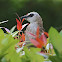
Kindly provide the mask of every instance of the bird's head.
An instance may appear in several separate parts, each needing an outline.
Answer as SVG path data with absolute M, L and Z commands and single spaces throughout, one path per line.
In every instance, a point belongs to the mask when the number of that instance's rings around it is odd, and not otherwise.
M 40 17 L 40 15 L 36 12 L 32 12 L 28 13 L 28 14 L 21 17 L 22 18 L 26 18 L 24 19 L 31 23 L 38 21 L 38 20 Z

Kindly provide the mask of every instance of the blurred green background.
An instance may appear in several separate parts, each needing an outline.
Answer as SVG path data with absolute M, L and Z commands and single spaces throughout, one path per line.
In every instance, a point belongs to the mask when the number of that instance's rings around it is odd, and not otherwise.
M 15 20 L 17 17 L 15 13 L 16 13 L 20 16 L 22 16 L 30 12 L 34 11 L 38 12 L 41 16 L 43 20 L 45 30 L 48 31 L 48 30 L 51 26 L 55 27 L 58 31 L 62 29 L 62 0 L 0 0 L 0 21 L 10 20 L 8 21 L 10 22 L 3 24 L 0 25 L 0 26 L 4 26 L 10 29 L 15 25 L 16 25 L 16 20 Z

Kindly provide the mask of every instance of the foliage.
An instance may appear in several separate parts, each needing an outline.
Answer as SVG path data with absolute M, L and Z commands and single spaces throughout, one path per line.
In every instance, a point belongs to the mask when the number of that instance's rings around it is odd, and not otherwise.
M 20 41 L 18 40 L 13 38 L 11 34 L 10 33 L 8 34 L 4 33 L 2 29 L 0 29 L 0 62 L 43 62 L 44 61 L 44 57 L 42 56 L 40 55 L 42 54 L 38 55 L 37 52 L 41 51 L 40 50 L 39 48 L 30 48 L 30 51 L 27 47 L 26 45 L 23 49 L 25 53 L 25 55 L 21 55 L 23 54 L 19 52 L 17 53 L 15 48 L 15 44 L 16 44 Z M 49 55 L 48 55 L 50 60 L 53 62 L 61 62 L 62 60 L 62 50 L 61 45 L 62 47 L 61 43 L 62 45 L 62 38 L 61 34 L 62 30 L 60 33 L 55 29 L 52 27 L 51 27 L 49 31 L 49 42 L 52 43 L 54 50 L 56 54 L 55 56 L 55 54 Z M 13 31 L 14 27 L 10 30 Z M 46 53 L 46 55 L 47 55 L 47 54 Z
M 1 25 L 4 26 L 4 27 L 0 27 L 6 30 L 6 33 L 3 33 L 5 32 L 1 29 L 0 29 L 0 62 L 43 62 L 47 61 L 58 62 L 62 62 L 62 44 L 61 46 L 62 42 L 62 29 L 59 33 L 56 29 L 61 30 L 60 29 L 62 28 L 61 24 L 62 20 L 62 1 L 60 0 L 49 0 L 51 1 L 47 0 L 25 0 L 27 1 L 23 0 L 0 0 L 0 21 L 1 21 L 7 19 L 10 21 L 6 24 L 1 24 L 4 23 L 4 21 L 3 22 L 0 22 Z M 48 42 L 47 43 L 45 46 L 45 51 L 49 51 L 45 53 L 43 48 L 35 48 L 31 47 L 29 50 L 27 47 L 28 45 L 26 45 L 25 44 L 25 36 L 22 32 L 21 30 L 27 25 L 29 24 L 25 24 L 24 25 L 25 21 L 24 22 L 22 26 L 22 23 L 19 22 L 20 20 L 17 19 L 16 21 L 18 20 L 17 27 L 17 29 L 20 31 L 15 31 L 14 33 L 14 31 L 16 27 L 16 26 L 15 23 L 16 25 L 15 19 L 16 18 L 15 13 L 17 12 L 21 17 L 24 13 L 25 14 L 29 12 L 32 12 L 30 11 L 35 11 L 39 13 L 41 15 L 44 22 L 44 26 L 47 32 L 48 30 L 48 29 L 51 25 L 55 27 L 57 28 L 55 29 L 56 28 L 51 27 L 49 31 L 49 37 L 47 39 Z M 39 46 L 35 41 L 33 42 L 32 38 L 31 41 L 35 46 L 36 43 L 36 46 Z M 12 29 L 8 30 L 10 29 L 6 29 L 8 28 L 11 28 L 14 24 L 15 25 Z M 38 41 L 39 38 L 35 40 L 39 43 L 39 39 Z M 31 33 L 28 33 L 34 36 L 36 36 Z M 37 34 L 38 35 L 39 35 L 38 31 L 39 31 L 38 29 Z M 48 36 L 48 35 L 46 32 L 45 34 Z M 46 48 L 46 46 L 47 46 L 49 47 L 47 48 Z M 57 27 L 55 26 L 59 26 L 60 27 Z M 52 44 L 53 46 L 53 47 L 51 46 Z M 6 20 L 5 23 L 6 22 L 7 22 Z M 60 24 L 60 26 L 58 25 Z M 21 31 L 21 35 L 20 33 Z M 29 47 L 30 45 L 29 43 Z M 6 28 L 5 27 L 6 27 L 8 27 Z
M 26 45 L 27 40 L 26 42 L 25 39 L 25 34 L 21 30 L 25 28 L 26 25 L 30 25 L 28 23 L 23 25 L 22 24 L 24 20 L 24 19 L 21 20 L 18 15 L 19 20 L 17 19 L 16 18 L 17 23 L 17 27 L 18 31 L 15 31 L 14 33 L 14 31 L 16 27 L 16 24 L 15 26 L 11 28 L 11 30 L 8 29 L 4 27 L 0 27 L 0 58 L 0 62 L 44 62 L 48 61 L 57 62 L 61 62 L 62 60 L 62 47 L 61 49 L 62 45 L 62 31 L 58 32 L 55 28 L 51 27 L 49 31 L 49 35 L 47 32 L 42 32 L 41 36 L 39 38 L 39 26 L 37 29 L 36 35 L 32 34 L 34 33 L 26 32 L 27 34 L 32 36 L 36 38 L 35 39 L 31 39 L 30 37 L 30 41 L 33 43 L 31 44 Z M 1 28 L 3 28 L 7 31 L 6 32 L 5 34 L 4 32 Z M 30 47 L 29 46 L 33 45 L 37 47 L 38 48 Z M 48 38 L 46 38 L 47 35 Z
M 19 53 L 16 52 L 15 48 L 15 44 L 18 43 L 18 40 L 13 38 L 12 35 L 8 34 L 5 34 L 2 30 L 1 28 L 0 30 L 0 61 L 3 62 L 10 62 L 8 61 L 13 62 L 22 62 L 20 61 L 24 62 L 31 61 L 29 62 L 34 62 L 35 61 L 36 62 L 41 61 L 42 62 L 43 61 L 43 57 L 39 55 L 38 56 L 35 52 L 39 51 L 38 50 L 38 49 L 33 50 L 35 49 L 31 49 L 31 51 L 28 50 L 26 46 L 24 49 L 25 53 L 25 56 L 20 56 Z M 37 57 L 38 57 L 38 58 L 37 59 Z
M 53 61 L 51 62 L 61 62 L 62 60 L 62 47 L 61 49 L 62 45 L 62 33 L 61 35 L 62 30 L 60 33 L 55 29 L 52 27 L 51 27 L 49 31 L 49 37 L 50 41 L 53 45 L 56 55 L 57 56 L 52 56 L 48 57 Z

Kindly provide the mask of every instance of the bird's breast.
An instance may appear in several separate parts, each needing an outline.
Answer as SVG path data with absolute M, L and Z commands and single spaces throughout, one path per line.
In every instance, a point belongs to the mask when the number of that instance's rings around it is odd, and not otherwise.
M 30 23 L 30 25 L 26 28 L 26 32 L 29 32 L 36 35 L 36 33 L 38 25 L 37 23 Z M 28 38 L 33 38 L 31 35 L 26 33 L 25 38 L 26 36 L 26 40 L 30 39 Z
M 26 28 L 29 29 L 30 32 L 35 34 L 37 29 L 38 25 L 37 23 L 32 23 Z

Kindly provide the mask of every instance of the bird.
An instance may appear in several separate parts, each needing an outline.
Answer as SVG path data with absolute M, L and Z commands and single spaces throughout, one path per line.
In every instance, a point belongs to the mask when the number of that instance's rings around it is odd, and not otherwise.
M 27 26 L 26 31 L 27 32 L 34 33 L 32 34 L 36 35 L 37 27 L 39 27 L 39 31 L 40 35 L 38 36 L 41 36 L 41 33 L 44 31 L 42 18 L 41 17 L 38 13 L 33 11 L 34 12 L 31 12 L 21 17 L 22 18 L 23 18 L 29 22 L 31 23 Z M 32 38 L 36 39 L 34 37 L 26 33 L 25 34 L 25 41 L 31 41 L 28 39 Z

